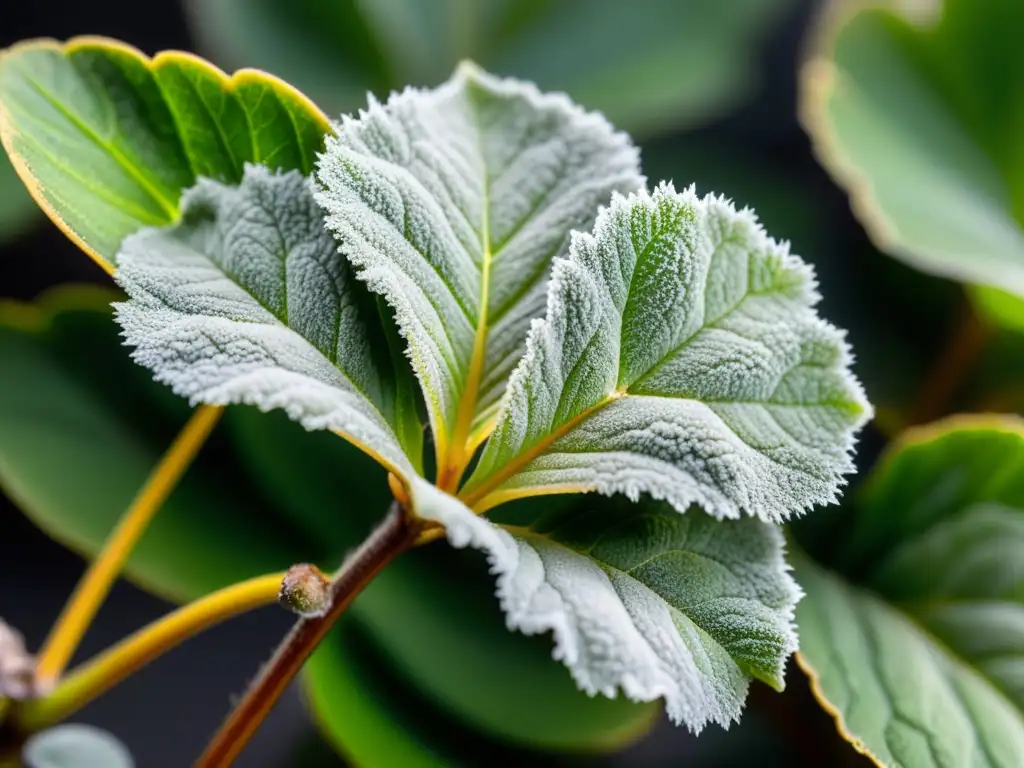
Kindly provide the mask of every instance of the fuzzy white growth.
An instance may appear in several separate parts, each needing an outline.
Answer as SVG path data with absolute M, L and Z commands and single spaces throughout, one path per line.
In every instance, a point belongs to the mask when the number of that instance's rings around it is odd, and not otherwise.
M 546 283 L 552 260 L 568 251 L 570 230 L 589 228 L 614 191 L 627 192 L 643 186 L 637 151 L 626 135 L 616 132 L 602 116 L 579 109 L 563 94 L 541 94 L 533 84 L 493 77 L 465 63 L 447 83 L 434 90 L 407 89 L 381 104 L 374 100 L 355 118 L 343 117 L 319 161 L 317 177 L 323 189 L 317 196 L 341 249 L 371 290 L 384 296 L 393 308 L 429 405 L 435 432 L 451 427 L 460 405 L 479 325 L 486 328 L 483 366 L 474 420 L 478 424 L 493 414 L 511 371 L 522 354 L 530 320 L 543 310 Z
M 418 515 L 444 524 L 450 544 L 485 551 L 497 580 L 497 594 L 509 627 L 529 635 L 552 632 L 555 658 L 565 664 L 579 687 L 591 695 L 615 696 L 619 691 L 634 701 L 665 700 L 669 717 L 697 732 L 712 721 L 726 727 L 740 716 L 752 673 L 781 689 L 786 659 L 798 647 L 792 615 L 801 594 L 784 561 L 782 537 L 776 527 L 753 520 L 719 522 L 695 512 L 683 518 L 671 512 L 660 519 L 690 527 L 690 537 L 676 542 L 662 524 L 643 530 L 662 533 L 629 539 L 619 557 L 633 558 L 629 567 L 614 567 L 586 547 L 572 547 L 547 535 L 511 533 L 472 513 L 459 501 L 420 480 L 413 487 L 413 504 Z M 589 530 L 592 542 L 630 519 L 626 513 Z M 578 534 L 582 526 L 577 518 L 572 529 Z M 640 511 L 634 522 L 650 516 Z
M 653 191 L 615 197 L 598 218 L 593 234 L 575 234 L 569 256 L 556 261 L 549 287 L 546 318 L 534 321 L 525 354 L 511 378 L 494 433 L 468 487 L 474 489 L 524 455 L 532 458 L 497 490 L 517 492 L 554 487 L 624 494 L 635 500 L 643 493 L 668 501 L 681 512 L 696 503 L 715 517 L 734 518 L 745 512 L 776 523 L 818 504 L 832 503 L 852 466 L 854 435 L 872 413 L 861 387 L 849 370 L 852 359 L 843 333 L 819 318 L 813 309 L 818 297 L 811 268 L 766 235 L 750 210 L 737 211 L 728 200 L 714 195 L 698 199 L 692 188 L 678 194 L 669 183 Z
M 339 257 L 305 180 L 298 173 L 274 174 L 259 166 L 247 166 L 242 184 L 237 189 L 204 179 L 183 197 L 183 221 L 175 228 L 147 230 L 126 239 L 118 258 L 118 281 L 131 298 L 116 309 L 126 343 L 135 348 L 132 357 L 178 394 L 209 405 L 251 404 L 265 411 L 278 408 L 310 430 L 325 429 L 340 431 L 405 475 L 413 470 L 399 439 L 398 373 L 390 364 L 374 299 L 353 276 L 347 263 Z

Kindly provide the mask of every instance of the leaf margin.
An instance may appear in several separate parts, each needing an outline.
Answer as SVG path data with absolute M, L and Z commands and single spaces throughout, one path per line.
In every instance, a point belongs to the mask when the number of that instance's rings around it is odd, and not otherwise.
M 870 493 L 872 484 L 880 481 L 880 476 L 904 449 L 927 445 L 959 430 L 985 431 L 990 430 L 1016 435 L 1024 439 L 1024 416 L 1015 414 L 977 413 L 957 413 L 926 424 L 908 428 L 889 443 L 870 471 L 870 475 L 860 489 L 862 493 Z M 838 735 L 858 753 L 880 768 L 890 768 L 861 738 L 852 733 L 840 708 L 829 699 L 824 690 L 821 673 L 801 649 L 793 655 L 797 666 L 805 677 L 814 700 L 832 720 Z M 825 576 L 838 579 L 851 588 L 865 590 L 860 585 L 848 583 L 842 575 L 833 572 L 799 547 L 789 538 L 790 558 L 797 562 L 804 561 L 803 566 L 823 572 Z M 936 642 L 931 632 L 921 629 L 923 636 L 931 642 Z M 880 600 L 888 607 L 888 601 L 867 589 L 868 594 Z
M 316 105 L 298 89 L 272 74 L 253 68 L 240 69 L 229 75 L 198 55 L 185 51 L 171 49 L 160 51 L 151 57 L 126 42 L 104 35 L 78 35 L 63 42 L 51 37 L 41 37 L 20 41 L 5 49 L 0 50 L 0 65 L 5 58 L 29 51 L 48 50 L 67 56 L 77 51 L 99 49 L 116 52 L 131 57 L 152 73 L 163 63 L 183 63 L 198 67 L 218 81 L 227 93 L 231 93 L 247 83 L 263 84 L 302 105 L 320 123 L 326 135 L 333 132 L 330 121 Z M 65 235 L 109 276 L 114 275 L 115 267 L 66 222 L 60 212 L 46 198 L 42 185 L 24 159 L 14 148 L 13 141 L 18 132 L 14 127 L 6 109 L 0 100 L 0 141 L 16 173 L 37 205 Z

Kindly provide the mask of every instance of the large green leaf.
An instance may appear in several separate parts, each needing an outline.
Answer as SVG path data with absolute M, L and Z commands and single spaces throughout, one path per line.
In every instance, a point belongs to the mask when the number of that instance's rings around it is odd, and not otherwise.
M 853 10 L 857 5 L 837 6 L 823 29 L 823 45 L 805 68 L 803 96 L 804 118 L 823 163 L 850 192 L 854 209 L 880 246 L 919 269 L 971 283 L 993 286 L 1024 296 L 1024 81 L 1024 5 L 1017 0 L 943 0 L 936 9 L 907 15 L 878 8 Z
M 0 53 L 0 139 L 36 201 L 69 236 L 109 272 L 122 239 L 144 226 L 169 224 L 178 218 L 178 198 L 200 175 L 232 183 L 240 180 L 246 161 L 309 174 L 330 124 L 315 106 L 287 84 L 256 70 L 243 70 L 230 77 L 189 53 L 163 52 L 151 60 L 133 48 L 109 39 L 82 37 L 62 45 L 49 39 L 22 43 Z
M 1024 687 L 1020 673 L 1024 659 L 1024 422 L 1013 417 L 960 417 L 909 433 L 881 459 L 854 506 L 828 538 L 807 541 L 818 562 L 796 557 L 796 576 L 807 595 L 797 608 L 802 662 L 824 707 L 834 714 L 841 731 L 861 750 L 883 765 L 952 768 L 971 766 L 1010 768 L 1024 764 Z
M 472 58 L 497 71 L 533 80 L 546 89 L 564 90 L 587 107 L 600 110 L 614 122 L 634 133 L 649 133 L 705 121 L 735 106 L 753 89 L 760 41 L 793 3 L 789 0 L 656 0 L 632 5 L 615 0 L 518 0 L 342 2 L 331 0 L 191 0 L 187 6 L 201 44 L 230 66 L 260 66 L 293 82 L 334 113 L 353 111 L 362 105 L 367 89 L 380 96 L 408 84 L 437 85 L 460 59 Z
M 681 194 L 665 183 L 654 192 L 617 197 L 599 217 L 593 235 L 576 235 L 568 258 L 555 262 L 546 318 L 534 324 L 523 359 L 513 375 L 493 435 L 460 497 L 480 512 L 511 498 L 534 494 L 591 491 L 626 494 L 634 499 L 645 491 L 684 512 L 693 503 L 719 518 L 747 513 L 775 522 L 815 505 L 834 501 L 844 474 L 852 470 L 853 435 L 871 411 L 849 368 L 850 358 L 842 333 L 816 316 L 812 270 L 764 233 L 752 212 L 713 195 L 699 200 L 691 189 Z
M 78 288 L 49 293 L 39 307 L 9 302 L 0 311 L 0 359 L 6 360 L 0 386 L 0 484 L 37 524 L 60 541 L 86 554 L 94 553 L 188 414 L 186 404 L 155 383 L 125 356 L 109 308 L 114 292 Z M 330 567 L 364 536 L 390 502 L 385 471 L 370 458 L 330 432 L 308 432 L 281 414 L 234 407 L 227 409 L 221 427 L 141 541 L 127 567 L 128 578 L 165 597 L 183 602 L 238 580 L 310 559 Z M 591 700 L 577 690 L 543 644 L 506 631 L 483 569 L 441 546 L 411 552 L 385 571 L 353 606 L 352 613 L 402 677 L 445 716 L 501 738 L 551 748 L 607 748 L 635 739 L 650 723 L 654 710 L 622 701 Z M 317 719 L 338 738 L 352 738 L 354 751 L 365 741 L 352 723 L 389 717 L 352 708 L 318 707 Z M 311 685 L 343 689 L 352 669 Z
M 399 351 L 393 354 L 384 324 L 385 308 L 353 274 L 348 262 L 339 256 L 306 180 L 297 172 L 274 175 L 261 166 L 250 165 L 238 187 L 204 179 L 183 197 L 181 222 L 170 229 L 148 229 L 126 239 L 119 254 L 117 279 L 133 300 L 119 307 L 118 317 L 136 361 L 152 370 L 157 379 L 193 401 L 217 405 L 244 403 L 266 410 L 283 409 L 310 430 L 327 429 L 340 433 L 402 475 L 418 472 L 423 432 L 416 413 L 415 382 Z
M 751 518 L 721 522 L 694 509 L 683 516 L 666 503 L 605 501 L 541 517 L 528 527 L 495 525 L 434 487 L 421 481 L 413 487 L 412 501 L 417 515 L 444 524 L 451 545 L 483 550 L 498 580 L 497 595 L 510 627 L 529 635 L 552 632 L 556 658 L 564 662 L 578 685 L 590 695 L 623 695 L 638 702 L 664 698 L 669 718 L 699 733 L 710 721 L 726 727 L 741 714 L 751 676 L 782 690 L 785 661 L 797 646 L 792 613 L 800 594 L 783 559 L 783 538 L 776 527 Z
M 38 217 L 38 208 L 28 194 L 13 169 L 5 152 L 0 151 L 0 202 L 0 244 L 17 237 Z
M 372 290 L 384 295 L 395 310 L 428 403 L 441 477 L 460 471 L 489 430 L 508 376 L 521 356 L 529 324 L 542 311 L 551 261 L 568 250 L 570 230 L 590 227 L 600 205 L 607 203 L 614 191 L 632 191 L 643 185 L 636 148 L 600 116 L 582 111 L 561 95 L 543 95 L 531 84 L 495 78 L 464 64 L 445 85 L 431 92 L 409 91 L 393 96 L 384 106 L 374 103 L 356 120 L 345 118 L 329 142 L 316 174 L 325 188 L 318 196 L 343 252 Z

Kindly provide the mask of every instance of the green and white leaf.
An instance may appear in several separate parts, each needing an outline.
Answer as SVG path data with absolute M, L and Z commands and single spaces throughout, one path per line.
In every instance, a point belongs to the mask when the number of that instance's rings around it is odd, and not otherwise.
M 591 695 L 615 696 L 617 691 L 638 702 L 664 698 L 670 718 L 698 733 L 710 721 L 726 726 L 740 716 L 751 676 L 782 690 L 785 661 L 797 646 L 792 614 L 800 593 L 784 561 L 782 536 L 777 528 L 757 520 L 718 521 L 696 510 L 682 516 L 665 503 L 628 504 L 607 501 L 542 517 L 529 528 L 501 527 L 473 513 L 455 498 L 420 480 L 413 485 L 413 503 L 418 516 L 444 524 L 450 544 L 458 548 L 471 547 L 485 552 L 497 579 L 497 593 L 509 627 L 531 635 L 551 631 L 555 643 L 554 656 L 568 667 L 578 686 Z
M 95 727 L 81 724 L 63 724 L 41 732 L 28 739 L 22 751 L 22 757 L 26 768 L 134 768 L 135 763 L 126 747 L 112 734 Z
M 1017 0 L 931 0 L 927 2 L 888 3 L 886 7 L 862 7 L 871 4 L 834 2 L 820 36 L 823 43 L 811 58 L 803 73 L 802 113 L 823 164 L 850 193 L 854 210 L 881 248 L 918 269 L 973 284 L 995 287 L 1024 297 L 1024 101 L 1024 45 L 1024 5 Z
M 404 475 L 418 469 L 422 434 L 415 411 L 414 386 L 400 356 L 393 353 L 381 302 L 356 281 L 346 260 L 339 256 L 306 180 L 297 171 L 277 175 L 260 166 L 248 166 L 238 188 L 205 179 L 183 196 L 181 223 L 171 228 L 145 230 L 127 239 L 118 257 L 118 280 L 131 299 L 118 307 L 118 318 L 136 361 L 150 369 L 157 379 L 192 401 L 218 405 L 243 402 L 265 410 L 282 409 L 308 429 L 328 429 L 339 432 Z
M 880 462 L 842 528 L 829 537 L 828 554 L 815 562 L 805 556 L 794 558 L 797 578 L 807 594 L 798 608 L 802 660 L 820 699 L 855 746 L 884 765 L 944 768 L 1013 768 L 1024 764 L 1024 522 L 1024 422 L 1014 417 L 960 417 L 910 433 Z
M 525 355 L 513 375 L 492 437 L 460 497 L 480 512 L 510 498 L 539 493 L 594 491 L 667 499 L 681 513 L 695 503 L 716 518 L 734 518 L 745 512 L 767 521 L 781 521 L 816 504 L 833 502 L 851 463 L 854 434 L 871 414 L 860 385 L 849 371 L 851 359 L 842 333 L 815 315 L 817 296 L 811 268 L 763 232 L 751 210 L 737 211 L 724 197 L 697 198 L 692 188 L 681 194 L 665 183 L 654 192 L 617 197 L 598 218 L 593 235 L 576 234 L 568 257 L 555 261 L 545 319 L 534 322 Z
M 179 196 L 201 176 L 238 184 L 246 161 L 308 174 L 330 125 L 318 108 L 292 87 L 263 72 L 244 70 L 229 76 L 199 58 L 179 52 L 163 52 L 151 59 L 119 41 L 83 36 L 61 44 L 49 39 L 27 41 L 0 52 L 0 138 L 25 183 L 31 187 L 40 206 L 82 248 L 111 273 L 123 238 L 146 226 L 169 225 L 179 218 Z
M 531 84 L 495 78 L 464 64 L 447 83 L 434 91 L 405 90 L 382 105 L 374 101 L 357 119 L 343 118 L 319 163 L 318 177 L 324 189 L 317 195 L 343 252 L 372 290 L 386 297 L 409 344 L 409 353 L 426 395 L 434 434 L 439 446 L 466 441 L 470 433 L 487 430 L 510 373 L 522 354 L 530 321 L 543 310 L 551 261 L 568 250 L 570 229 L 591 227 L 600 205 L 608 203 L 614 191 L 632 191 L 643 185 L 636 148 L 597 114 L 585 113 L 560 94 L 542 94 Z

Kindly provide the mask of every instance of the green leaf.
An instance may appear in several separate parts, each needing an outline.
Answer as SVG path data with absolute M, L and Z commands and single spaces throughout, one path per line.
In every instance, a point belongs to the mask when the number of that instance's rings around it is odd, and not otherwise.
M 0 245 L 13 239 L 25 231 L 38 216 L 38 208 L 18 178 L 5 153 L 0 150 L 0 198 L 3 202 L 0 206 Z
M 624 699 L 590 698 L 580 691 L 562 666 L 552 660 L 550 644 L 546 640 L 510 633 L 494 598 L 493 585 L 484 562 L 476 553 L 460 552 L 441 545 L 420 548 L 403 556 L 377 576 L 351 610 L 397 671 L 440 710 L 473 729 L 503 741 L 544 750 L 593 752 L 618 749 L 646 733 L 661 708 L 653 704 L 637 704 Z
M 409 344 L 409 353 L 425 393 L 438 456 L 439 478 L 459 471 L 488 432 L 508 377 L 522 353 L 529 322 L 542 308 L 551 260 L 568 249 L 570 229 L 590 226 L 599 207 L 616 191 L 634 190 L 642 184 L 636 149 L 599 116 L 583 112 L 561 95 L 542 95 L 530 84 L 493 78 L 469 65 L 462 65 L 448 83 L 433 92 L 409 91 L 394 96 L 383 106 L 374 102 L 357 120 L 345 118 L 329 141 L 317 173 L 325 189 L 317 195 L 343 252 L 372 290 L 386 297 Z
M 224 62 L 259 66 L 297 84 L 333 113 L 350 112 L 361 106 L 367 89 L 381 96 L 407 84 L 437 86 L 460 59 L 472 57 L 491 69 L 535 81 L 543 88 L 567 91 L 575 100 L 601 112 L 635 134 L 648 134 L 704 122 L 734 108 L 750 94 L 756 82 L 759 45 L 794 5 L 790 0 L 657 0 L 631 5 L 614 0 L 484 0 L 425 3 L 412 0 L 337 3 L 330 0 L 191 0 L 186 6 L 200 44 Z
M 126 357 L 108 305 L 120 295 L 108 290 L 65 288 L 46 295 L 39 306 L 10 302 L 0 304 L 0 359 L 6 361 L 0 383 L 0 485 L 34 522 L 59 541 L 86 555 L 95 553 L 153 465 L 188 417 L 188 406 Z M 220 426 L 135 550 L 125 572 L 129 579 L 162 596 L 182 603 L 244 578 L 283 569 L 298 561 L 314 561 L 329 569 L 365 536 L 390 501 L 385 472 L 375 461 L 329 432 L 307 432 L 280 412 L 263 414 L 251 408 L 228 407 Z M 481 563 L 467 563 L 449 548 L 430 547 L 408 553 L 383 572 L 352 607 L 351 614 L 387 660 L 387 666 L 446 720 L 439 732 L 450 731 L 449 717 L 501 741 L 588 751 L 617 747 L 638 737 L 651 724 L 652 707 L 588 698 L 578 691 L 543 642 L 507 632 Z M 391 716 L 323 705 L 315 713 L 325 728 L 361 744 L 367 743 L 351 722 Z M 321 673 L 313 667 L 306 673 L 312 685 L 343 690 L 357 670 Z M 366 686 L 388 689 L 375 671 Z
M 738 517 L 742 511 L 772 522 L 835 498 L 844 474 L 850 472 L 854 431 L 866 421 L 871 410 L 849 368 L 850 358 L 842 333 L 815 315 L 817 297 L 810 268 L 764 234 L 751 210 L 736 211 L 729 201 L 713 196 L 697 199 L 692 189 L 680 194 L 665 183 L 654 192 L 616 198 L 598 218 L 593 235 L 576 235 L 568 258 L 555 262 L 545 319 L 534 324 L 523 359 L 514 373 L 493 435 L 460 497 L 479 512 L 510 499 L 533 494 L 595 491 L 666 499 L 681 512 L 696 503 L 714 517 Z
M 969 293 L 977 310 L 982 317 L 1006 329 L 1019 333 L 1024 333 L 1024 297 L 995 288 L 984 286 L 973 286 Z
M 495 525 L 433 486 L 419 480 L 411 490 L 416 514 L 444 525 L 450 543 L 457 548 L 472 547 L 486 553 L 497 582 L 497 595 L 510 627 L 529 635 L 552 632 L 556 657 L 568 667 L 578 686 L 590 695 L 614 696 L 620 691 L 632 701 L 665 700 L 669 718 L 698 732 L 710 721 L 727 727 L 741 712 L 751 676 L 782 690 L 785 660 L 797 648 L 792 613 L 800 594 L 783 559 L 783 541 L 777 527 L 756 520 L 718 521 L 695 510 L 683 516 L 666 504 L 606 502 L 543 517 L 527 528 Z
M 1021 567 L 1024 537 L 1024 422 L 1014 417 L 957 417 L 907 434 L 876 466 L 856 504 L 827 542 L 818 539 L 814 552 L 820 563 L 801 557 L 795 559 L 797 579 L 807 593 L 797 610 L 802 662 L 824 707 L 835 716 L 841 732 L 880 765 L 955 768 L 965 766 L 1015 767 L 1024 764 L 1024 692 L 1019 671 L 1024 658 L 1024 573 Z
M 0 54 L 0 138 L 23 181 L 53 221 L 104 268 L 112 272 L 121 240 L 144 226 L 165 225 L 177 221 L 179 195 L 201 176 L 238 183 L 246 161 L 308 174 L 330 128 L 326 119 L 312 103 L 285 83 L 256 70 L 243 70 L 230 77 L 193 55 L 167 51 L 150 59 L 127 45 L 103 38 L 81 37 L 62 44 L 46 39 L 18 44 Z
M 249 166 L 237 188 L 204 179 L 183 197 L 181 223 L 167 229 L 147 229 L 126 239 L 118 257 L 118 280 L 132 300 L 119 306 L 118 317 L 134 359 L 192 403 L 255 405 L 262 410 L 282 409 L 309 430 L 328 429 L 337 432 L 402 476 L 418 471 L 423 433 L 416 412 L 412 374 L 391 351 L 380 304 L 353 275 L 348 262 L 339 256 L 306 180 L 296 172 L 274 175 L 261 166 Z
M 58 725 L 33 736 L 25 744 L 22 755 L 26 768 L 134 768 L 135 763 L 127 749 L 118 739 L 108 732 L 92 726 L 76 724 Z
M 823 163 L 851 194 L 853 207 L 880 247 L 921 270 L 975 284 L 993 286 L 1024 297 L 1024 141 L 1024 90 L 1019 86 L 1024 68 L 1024 6 L 1016 0 L 944 0 L 939 11 L 904 15 L 884 9 L 837 10 L 822 32 L 825 43 L 806 67 L 803 79 L 803 116 Z

